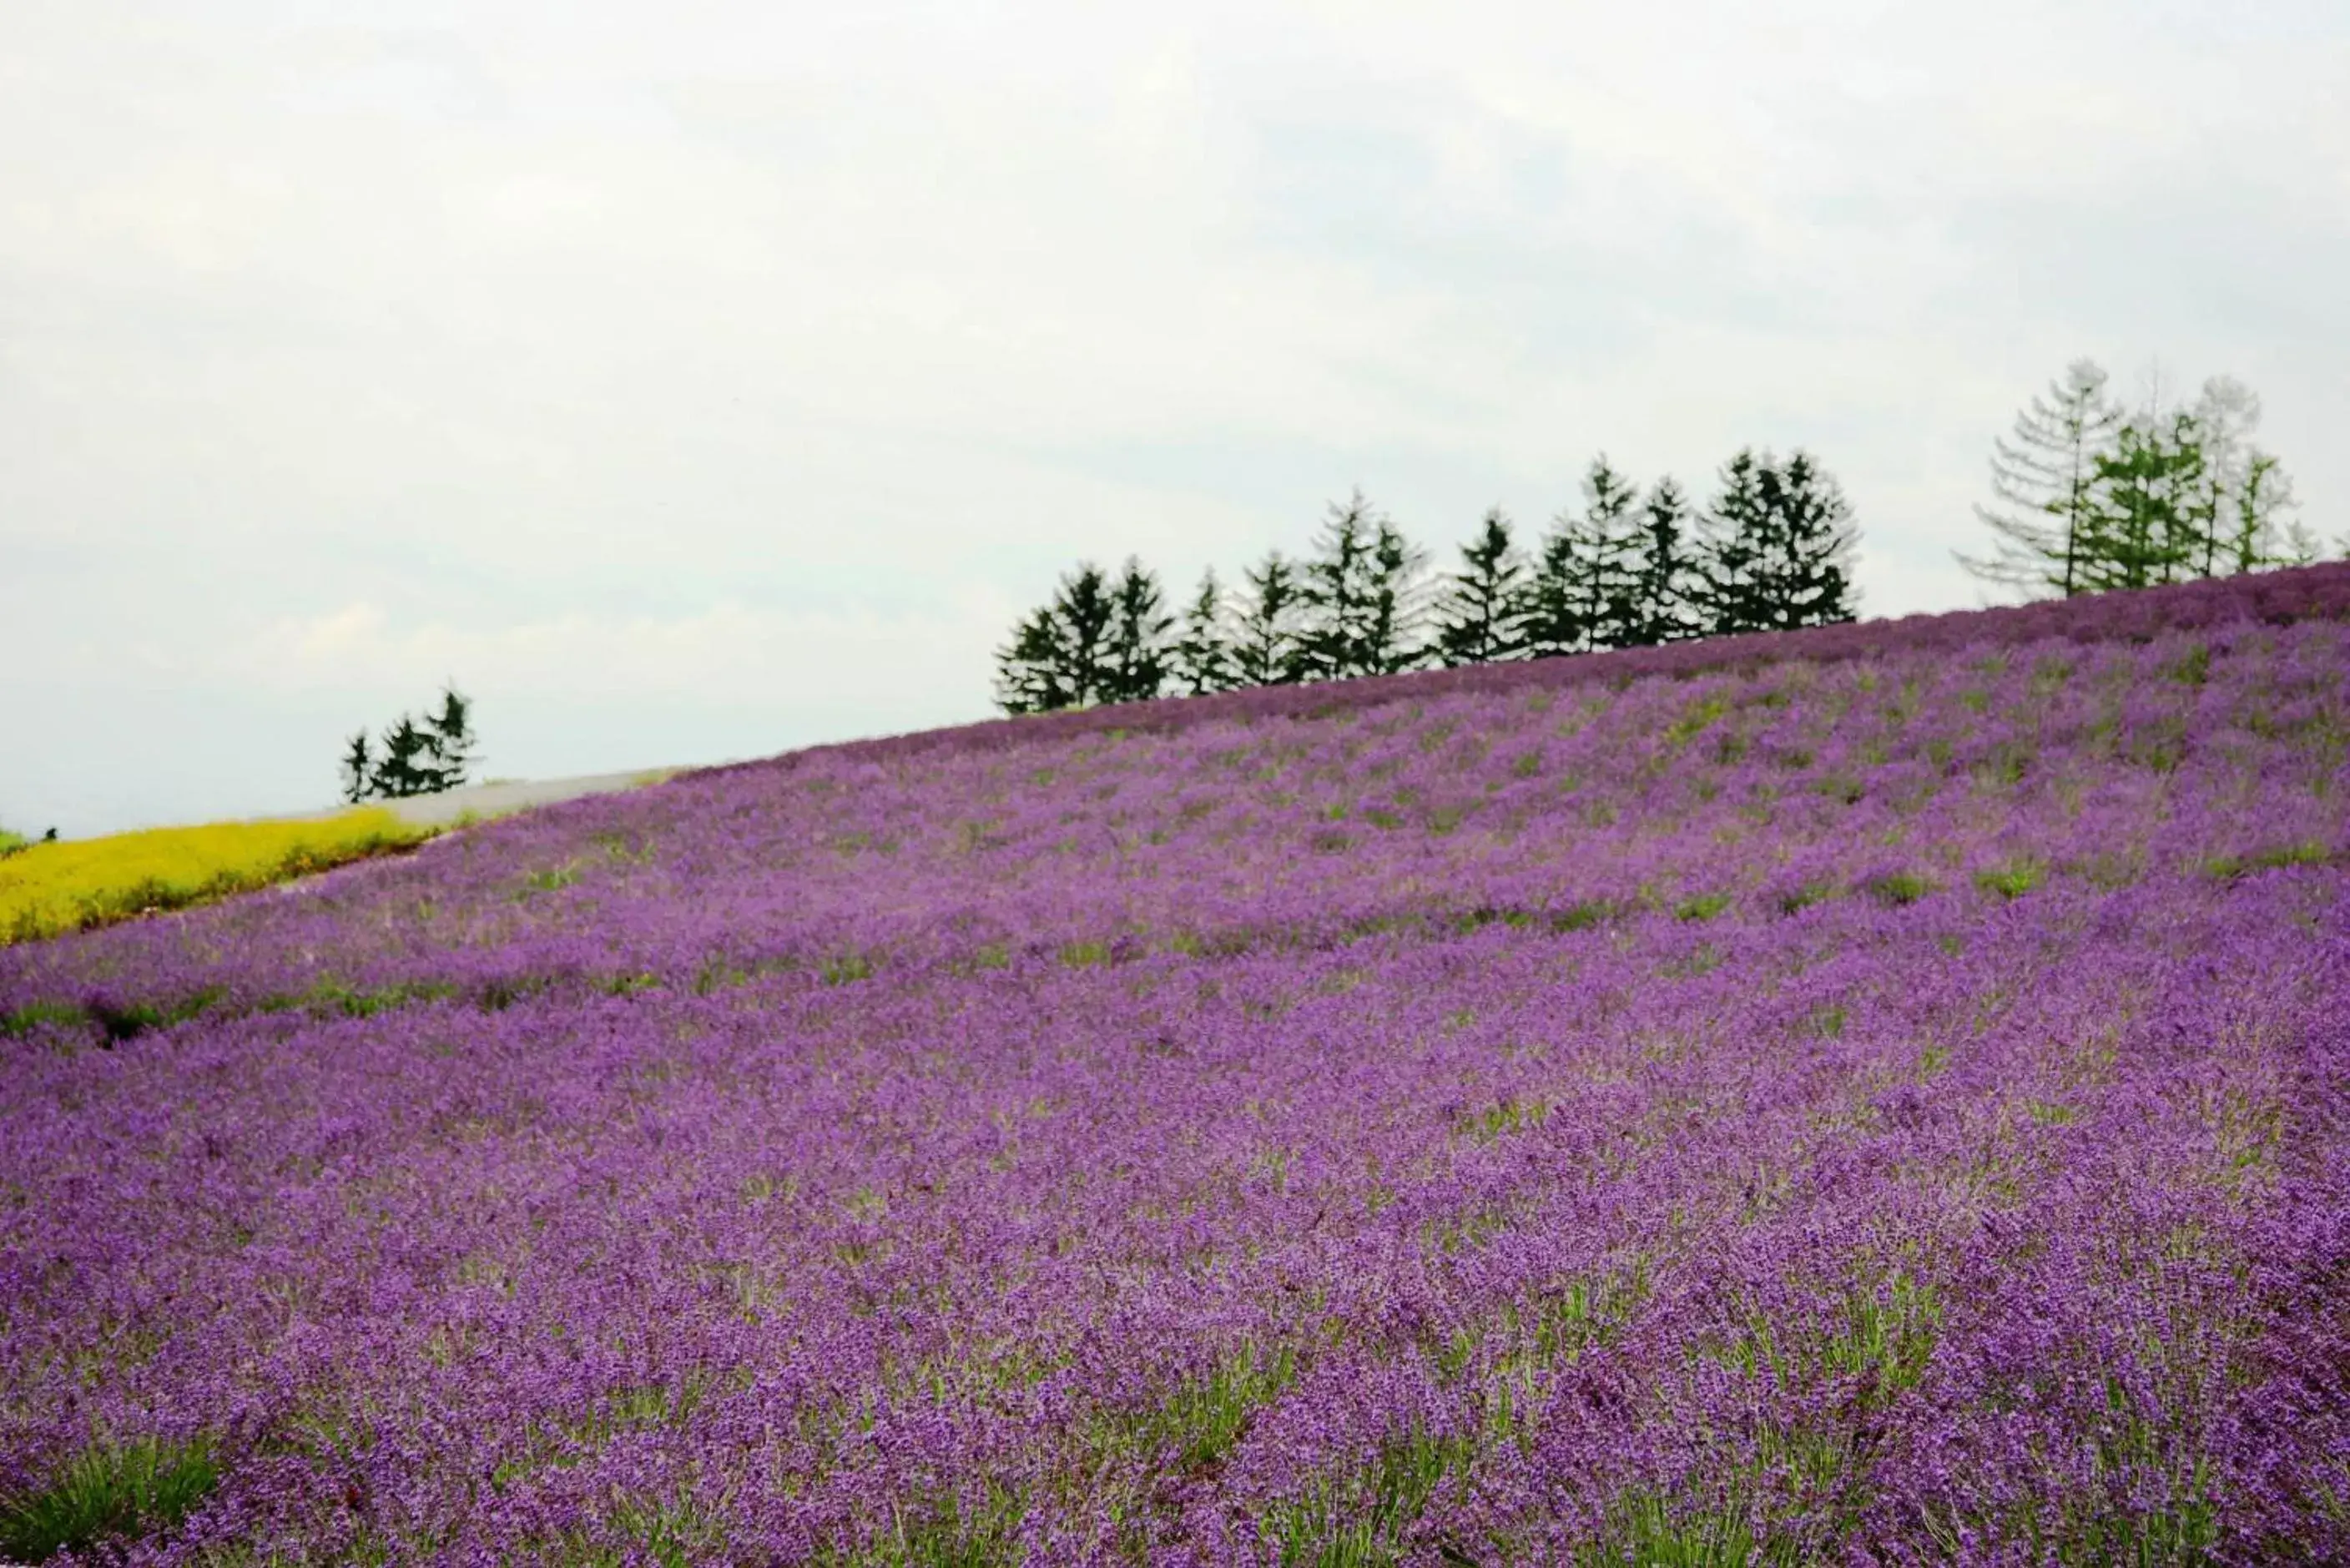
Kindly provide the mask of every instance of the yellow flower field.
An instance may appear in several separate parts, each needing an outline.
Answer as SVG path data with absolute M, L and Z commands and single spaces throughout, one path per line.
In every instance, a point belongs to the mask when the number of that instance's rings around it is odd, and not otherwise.
M 33 940 L 212 899 L 406 846 L 430 835 L 380 808 L 367 808 L 316 819 L 230 823 L 140 831 L 87 840 L 34 844 L 0 858 L 0 944 Z

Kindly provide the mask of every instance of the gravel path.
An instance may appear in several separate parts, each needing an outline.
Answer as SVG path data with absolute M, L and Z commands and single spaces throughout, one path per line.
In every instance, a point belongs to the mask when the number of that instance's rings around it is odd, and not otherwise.
M 553 780 L 497 782 L 468 786 L 436 794 L 378 802 L 411 825 L 422 826 L 446 826 L 469 813 L 486 817 L 588 795 L 623 791 L 663 781 L 681 770 L 654 769 Z

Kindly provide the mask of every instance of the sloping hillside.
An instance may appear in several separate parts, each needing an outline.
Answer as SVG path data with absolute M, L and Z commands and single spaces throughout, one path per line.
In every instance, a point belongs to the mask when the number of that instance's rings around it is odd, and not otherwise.
M 2109 600 L 1055 717 L 813 752 L 555 808 L 239 902 L 0 953 L 0 1549 L 135 1539 L 154 1561 L 1288 1562 L 2174 1560 L 2350 1554 L 2350 569 L 2324 568 Z

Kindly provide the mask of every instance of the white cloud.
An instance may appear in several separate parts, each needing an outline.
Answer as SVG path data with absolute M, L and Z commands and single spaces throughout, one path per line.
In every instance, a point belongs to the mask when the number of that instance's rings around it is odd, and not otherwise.
M 1968 538 L 1988 440 L 2035 386 L 2077 353 L 2248 379 L 2321 527 L 2350 494 L 2344 350 L 2350 346 L 2350 19 L 2321 1 L 2095 0 L 1925 9 L 1875 0 L 1542 6 L 1519 4 L 807 5 L 224 0 L 200 8 L 85 0 L 15 16 L 1 73 L 0 352 L 0 698 L 23 703 L 62 679 L 96 694 L 57 711 L 53 757 L 0 757 L 0 812 L 172 813 L 174 781 L 150 766 L 128 806 L 117 734 L 204 711 L 279 735 L 243 759 L 257 797 L 310 788 L 311 709 L 360 710 L 447 672 L 532 703 L 546 766 L 622 746 L 598 690 L 733 715 L 645 740 L 734 752 L 984 710 L 986 656 L 1007 618 L 1071 557 L 1141 552 L 1177 576 L 1303 541 L 1326 498 L 1357 482 L 1440 545 L 1494 500 L 1532 522 L 1565 503 L 1591 452 L 1699 483 L 1739 442 L 1814 445 L 1846 480 L 1869 532 L 1861 580 L 1883 613 L 1971 601 L 1946 551 Z M 792 678 L 826 647 L 855 649 L 813 685 Z

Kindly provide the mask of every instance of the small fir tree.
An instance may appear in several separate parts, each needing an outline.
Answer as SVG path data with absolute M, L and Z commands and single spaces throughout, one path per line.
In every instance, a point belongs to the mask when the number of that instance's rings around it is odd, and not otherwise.
M 1305 599 L 1297 570 L 1276 550 L 1256 567 L 1244 573 L 1240 608 L 1231 649 L 1233 672 L 1238 684 L 1248 686 L 1293 682 L 1305 678 L 1305 667 L 1303 641 Z
M 1588 644 L 1595 649 L 1620 647 L 1628 643 L 1637 618 L 1636 603 L 1640 587 L 1642 537 L 1636 510 L 1638 489 L 1613 469 L 1604 453 L 1594 461 L 1584 481 L 1585 508 L 1582 527 L 1590 568 L 1586 597 Z
M 1791 629 L 1853 619 L 1854 608 L 1848 563 L 1854 542 L 1849 504 L 1834 479 L 1799 449 L 1783 465 L 1769 452 L 1758 452 L 1744 448 L 1725 465 L 1700 544 L 1697 598 L 1706 635 Z
M 436 790 L 458 787 L 467 783 L 479 741 L 471 724 L 472 702 L 450 682 L 444 685 L 439 708 L 428 715 L 424 724 L 429 737 L 432 763 L 437 775 Z
M 1544 538 L 1521 602 L 1520 635 L 1526 650 L 1535 658 L 1571 654 L 1620 645 L 1632 632 L 1640 583 L 1641 527 L 1633 513 L 1638 493 L 1602 455 L 1594 461 L 1583 483 L 1583 511 L 1562 511 Z
M 383 735 L 383 753 L 373 772 L 374 794 L 384 798 L 406 798 L 433 793 L 439 786 L 439 773 L 432 755 L 432 741 L 430 732 L 408 714 L 402 714 Z
M 1513 542 L 1510 523 L 1498 506 L 1487 512 L 1476 538 L 1461 547 L 1461 568 L 1447 576 L 1437 608 L 1434 650 L 1440 662 L 1452 667 L 1514 658 L 1519 649 L 1516 622 L 1526 568 Z
M 1204 572 L 1197 590 L 1183 610 L 1179 630 L 1169 654 L 1170 672 L 1186 693 L 1196 695 L 1229 690 L 1238 683 L 1232 642 L 1226 628 L 1225 592 L 1212 567 Z
M 1417 663 L 1418 576 L 1425 558 L 1357 489 L 1347 503 L 1332 504 L 1315 554 L 1302 569 L 1299 597 L 1306 615 L 1299 643 L 1302 669 L 1309 678 L 1328 680 L 1394 672 Z
M 369 798 L 375 792 L 376 760 L 369 733 L 363 727 L 350 736 L 339 765 L 341 795 L 348 803 L 357 805 Z
M 1106 574 L 1090 563 L 1083 563 L 1063 577 L 1051 602 L 1017 624 L 1011 641 L 997 652 L 997 701 L 1006 713 L 1031 713 L 1087 705 L 1103 700 L 1109 675 L 1106 656 L 1117 609 Z
M 1138 558 L 1129 557 L 1109 591 L 1111 615 L 1104 638 L 1099 696 L 1103 702 L 1146 701 L 1159 696 L 1167 678 L 1167 635 L 1173 622 L 1162 608 L 1163 592 L 1155 575 L 1145 568 Z
M 996 652 L 995 701 L 1005 713 L 1014 715 L 1045 712 L 1075 706 L 1079 699 L 1067 681 L 1069 659 L 1061 627 L 1049 605 L 1024 617 L 1016 624 L 1009 642 Z
M 1772 619 L 1764 566 L 1771 525 L 1763 493 L 1763 462 L 1750 447 L 1738 452 L 1721 471 L 1719 487 L 1703 519 L 1700 545 L 1698 600 L 1703 635 L 1724 635 L 1767 629 Z
M 1676 481 L 1668 475 L 1652 485 L 1638 515 L 1638 548 L 1629 607 L 1623 632 L 1624 646 L 1651 646 L 1690 636 L 1690 601 L 1695 575 L 1690 540 L 1690 510 L 1684 493 Z

